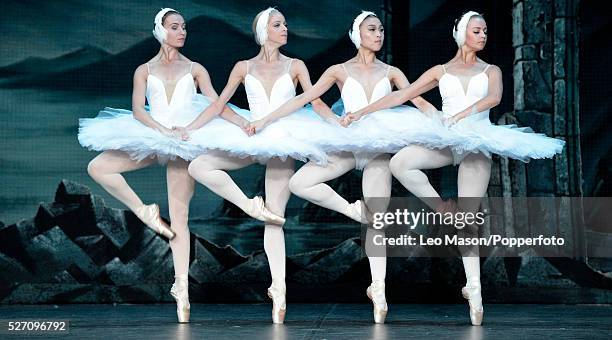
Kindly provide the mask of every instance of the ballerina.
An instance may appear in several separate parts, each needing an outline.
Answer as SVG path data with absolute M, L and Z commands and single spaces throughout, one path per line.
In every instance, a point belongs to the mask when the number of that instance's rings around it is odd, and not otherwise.
M 173 257 L 175 281 L 170 292 L 177 302 L 177 313 L 179 322 L 189 322 L 190 306 L 188 298 L 188 280 L 190 241 L 188 226 L 189 203 L 194 192 L 194 182 L 187 172 L 188 161 L 202 150 L 181 140 L 179 131 L 172 128 L 175 124 L 181 126 L 196 118 L 211 101 L 196 93 L 196 85 L 209 98 L 215 99 L 217 95 L 212 85 L 207 70 L 201 65 L 190 60 L 179 52 L 186 39 L 185 21 L 179 12 L 170 8 L 164 8 L 155 15 L 153 36 L 161 43 L 160 51 L 148 62 L 139 66 L 134 74 L 132 101 L 132 111 L 105 108 L 96 119 L 81 119 L 78 138 L 82 146 L 102 152 L 89 163 L 87 169 L 89 175 L 109 193 L 129 208 L 146 225 L 157 233 L 169 239 Z M 172 229 L 163 221 L 157 204 L 145 205 L 127 183 L 121 173 L 136 170 L 152 165 L 157 162 L 166 164 L 169 211 Z M 226 124 L 246 136 L 241 128 L 247 121 L 226 107 L 221 115 Z M 150 112 L 145 111 L 145 96 L 150 106 Z
M 274 323 L 283 323 L 286 312 L 285 255 L 285 244 L 283 227 L 285 208 L 290 196 L 289 181 L 294 172 L 294 158 L 305 161 L 312 159 L 318 162 L 325 162 L 326 154 L 306 141 L 310 133 L 322 134 L 341 129 L 338 117 L 319 99 L 313 98 L 312 105 L 316 113 L 309 109 L 295 109 L 292 115 L 274 125 L 264 134 L 233 141 L 230 147 L 203 154 L 191 162 L 188 169 L 191 176 L 215 193 L 234 204 L 248 214 L 265 222 L 264 247 L 270 267 L 272 282 L 267 294 L 273 300 L 272 319 Z M 287 25 L 283 14 L 275 8 L 269 8 L 257 14 L 252 25 L 257 44 L 261 46 L 258 54 L 253 58 L 236 63 L 220 96 L 201 116 L 213 115 L 222 108 L 233 95 L 240 84 L 244 83 L 250 110 L 249 120 L 260 119 L 296 95 L 295 88 L 297 82 L 306 90 L 312 86 L 307 68 L 301 60 L 289 58 L 280 53 L 279 48 L 287 43 Z M 256 162 L 265 164 L 265 204 L 261 197 L 249 199 L 226 172 L 248 166 Z M 195 144 L 209 144 L 209 139 L 202 135 L 201 122 L 200 117 L 180 130 L 184 138 Z M 336 121 L 335 127 L 324 120 Z
M 367 224 L 368 220 L 365 212 L 369 210 L 383 210 L 382 201 L 374 199 L 364 203 L 360 200 L 350 203 L 331 188 L 325 182 L 338 177 L 355 168 L 363 170 L 362 190 L 365 198 L 389 198 L 391 191 L 391 174 L 388 167 L 389 153 L 399 150 L 404 144 L 398 144 L 389 136 L 390 129 L 399 136 L 407 136 L 415 142 L 438 146 L 444 143 L 437 126 L 424 112 L 436 111 L 432 104 L 419 97 L 411 101 L 422 111 L 406 106 L 380 113 L 333 136 L 314 136 L 312 142 L 329 152 L 327 165 L 322 165 L 312 161 L 303 166 L 291 179 L 289 186 L 292 192 L 298 196 L 320 206 L 339 212 L 356 221 Z M 390 93 L 393 85 L 399 88 L 406 88 L 410 84 L 404 74 L 398 69 L 382 62 L 376 58 L 375 53 L 381 49 L 384 39 L 384 28 L 378 17 L 372 12 L 364 11 L 355 18 L 349 36 L 357 49 L 357 55 L 347 62 L 329 67 L 314 86 L 265 117 L 249 125 L 250 132 L 264 133 L 274 122 L 313 99 L 319 97 L 335 84 L 339 87 L 345 111 L 354 111 Z M 384 323 L 388 308 L 385 296 L 386 256 L 368 256 L 373 283 L 367 288 L 367 295 L 373 302 L 375 323 Z M 368 228 L 368 233 L 376 232 Z
M 412 85 L 394 92 L 360 110 L 347 114 L 344 119 L 347 124 L 359 121 L 373 112 L 398 105 L 438 86 L 442 97 L 442 121 L 448 128 L 448 135 L 455 140 L 450 147 L 438 150 L 419 145 L 409 145 L 396 154 L 390 161 L 391 172 L 411 193 L 422 199 L 432 208 L 440 212 L 456 212 L 459 208 L 452 200 L 442 202 L 438 193 L 429 182 L 427 176 L 420 170 L 438 168 L 452 164 L 459 164 L 457 183 L 459 200 L 458 205 L 462 211 L 476 212 L 487 189 L 490 175 L 490 159 L 492 152 L 501 156 L 527 161 L 531 158 L 549 158 L 562 151 L 564 141 L 534 133 L 530 128 L 520 128 L 514 125 L 493 125 L 489 120 L 489 110 L 498 105 L 502 97 L 502 73 L 498 66 L 489 64 L 477 57 L 477 53 L 484 49 L 487 41 L 487 25 L 482 15 L 473 11 L 469 11 L 456 20 L 453 29 L 453 35 L 458 47 L 455 56 L 446 64 L 434 66 L 418 78 Z M 469 302 L 471 324 L 481 325 L 484 313 L 482 305 L 480 274 L 480 261 L 477 248 L 460 247 L 467 282 L 461 293 Z M 459 232 L 465 236 L 474 235 L 474 225 Z

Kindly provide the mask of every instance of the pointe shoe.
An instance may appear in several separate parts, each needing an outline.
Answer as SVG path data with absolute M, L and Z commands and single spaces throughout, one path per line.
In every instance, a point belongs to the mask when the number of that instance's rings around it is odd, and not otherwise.
M 277 215 L 268 210 L 265 206 L 265 202 L 261 196 L 257 196 L 252 199 L 252 205 L 250 211 L 246 211 L 247 214 L 256 219 L 264 222 L 279 225 L 283 225 L 285 222 L 285 218 Z
M 368 297 L 373 303 L 373 314 L 375 323 L 380 324 L 384 324 L 388 310 L 385 295 L 385 286 L 384 281 L 375 281 L 367 288 L 366 293 Z
M 134 211 L 137 217 L 149 227 L 159 234 L 171 240 L 175 237 L 176 234 L 169 227 L 161 218 L 159 210 L 159 206 L 156 204 L 152 204 L 148 205 L 144 205 Z
M 364 217 L 363 201 L 359 200 L 358 200 L 353 203 L 350 203 L 347 210 L 347 214 L 346 215 L 352 219 L 362 224 L 368 224 L 369 222 L 365 216 Z
M 177 279 L 171 288 L 170 293 L 176 301 L 177 307 L 177 315 L 179 323 L 189 323 L 190 315 L 190 306 L 188 292 L 188 281 L 185 279 Z
M 482 306 L 475 306 L 473 302 L 473 297 L 481 294 L 481 287 L 470 287 L 466 286 L 462 288 L 462 296 L 468 300 L 469 306 L 469 312 L 470 318 L 472 325 L 476 326 L 480 326 L 482 322 L 484 314 L 484 310 Z
M 283 324 L 285 319 L 286 311 L 286 293 L 284 289 L 281 289 L 273 285 L 267 289 L 268 298 L 272 299 L 273 304 L 272 313 L 272 320 L 274 324 Z

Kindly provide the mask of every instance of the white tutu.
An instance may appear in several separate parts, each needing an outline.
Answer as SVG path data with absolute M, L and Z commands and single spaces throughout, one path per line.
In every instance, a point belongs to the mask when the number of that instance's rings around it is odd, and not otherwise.
M 278 157 L 284 160 L 289 157 L 306 162 L 311 159 L 319 164 L 325 164 L 327 159 L 326 154 L 322 148 L 318 147 L 314 141 L 325 136 L 326 140 L 339 140 L 343 138 L 341 127 L 336 127 L 326 122 L 317 114 L 309 108 L 305 107 L 272 123 L 256 134 L 249 137 L 238 126 L 232 125 L 228 128 L 220 126 L 220 122 L 216 120 L 193 132 L 191 136 L 191 142 L 199 146 L 203 153 L 207 149 L 220 149 L 226 151 L 231 155 L 242 158 L 250 157 L 262 163 L 273 157 Z M 231 107 L 248 120 L 253 121 L 250 111 Z
M 220 150 L 241 158 L 251 157 L 261 163 L 273 157 L 285 159 L 289 157 L 304 161 L 313 160 L 321 164 L 326 163 L 326 154 L 322 149 L 315 146 L 311 141 L 314 135 L 326 133 L 337 135 L 339 130 L 321 119 L 318 115 L 308 108 L 301 109 L 273 123 L 256 135 L 249 137 L 241 128 L 226 120 L 218 117 L 212 120 L 199 129 L 192 132 L 190 140 L 186 141 L 164 135 L 158 131 L 146 126 L 134 118 L 131 111 L 111 108 L 104 108 L 96 118 L 80 119 L 80 124 L 78 138 L 81 145 L 91 150 L 99 151 L 110 150 L 122 150 L 129 154 L 132 159 L 139 160 L 155 156 L 161 162 L 181 158 L 189 161 L 211 150 Z M 184 106 L 179 115 L 168 118 L 164 116 L 154 117 L 161 124 L 167 127 L 188 125 L 192 121 L 210 104 L 210 100 L 202 95 L 195 95 L 190 105 Z M 230 104 L 232 109 L 247 120 L 252 121 L 250 112 Z
M 529 127 L 521 128 L 514 125 L 493 125 L 489 119 L 489 109 L 481 112 L 475 112 L 460 120 L 449 129 L 456 139 L 452 144 L 451 148 L 455 164 L 459 163 L 467 154 L 480 152 L 489 157 L 494 153 L 504 157 L 508 157 L 527 162 L 531 159 L 551 158 L 557 153 L 561 153 L 565 142 L 561 140 L 534 133 Z M 438 86 L 442 100 L 442 115 L 455 115 L 468 108 L 475 110 L 475 104 L 480 100 L 488 95 L 489 78 L 485 71 L 491 66 L 487 65 L 483 71 L 475 75 L 470 76 L 465 90 L 460 77 L 446 72 L 446 68 L 442 65 L 445 73 L 439 80 Z
M 201 154 L 202 148 L 195 144 L 165 135 L 158 131 L 143 124 L 134 118 L 131 111 L 106 107 L 94 118 L 84 118 L 79 120 L 79 127 L 78 140 L 82 146 L 94 151 L 119 150 L 126 152 L 134 160 L 157 157 L 158 161 L 162 163 L 173 160 L 177 157 L 187 160 L 191 160 Z M 181 115 L 169 118 L 152 116 L 161 124 L 167 127 L 178 126 L 185 126 L 194 119 L 211 103 L 205 96 L 196 95 L 191 103 L 182 107 Z M 223 125 L 232 126 L 230 122 L 224 121 Z
M 439 120 L 431 118 L 414 107 L 402 105 L 392 108 L 374 112 L 363 117 L 359 120 L 350 124 L 345 130 L 343 139 L 321 139 L 316 141 L 316 145 L 328 152 L 350 151 L 354 153 L 357 163 L 356 168 L 361 171 L 370 160 L 383 153 L 395 153 L 409 145 L 414 144 L 433 149 L 441 149 L 452 145 L 457 139 L 454 134 L 440 124 Z M 344 111 L 341 100 L 333 106 L 334 111 L 340 112 Z
M 507 125 L 494 125 L 490 122 L 487 111 L 468 116 L 460 120 L 450 128 L 457 138 L 452 147 L 455 165 L 468 154 L 480 152 L 491 158 L 492 153 L 526 162 L 532 159 L 552 158 L 556 154 L 561 153 L 566 142 L 559 139 L 548 137 L 544 134 L 536 133 L 529 127 L 519 127 L 515 124 Z

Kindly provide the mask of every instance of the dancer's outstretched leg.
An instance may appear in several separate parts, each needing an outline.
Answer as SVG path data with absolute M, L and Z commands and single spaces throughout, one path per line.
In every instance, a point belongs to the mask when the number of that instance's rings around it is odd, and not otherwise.
M 362 222 L 361 206 L 361 202 L 351 204 L 337 193 L 328 185 L 324 182 L 337 178 L 355 168 L 356 161 L 352 153 L 342 153 L 328 156 L 328 162 L 326 166 L 320 166 L 313 162 L 309 162 L 299 169 L 291 179 L 289 185 L 291 192 L 300 197 L 322 207 L 339 212 L 357 221 Z
M 188 171 L 193 178 L 216 194 L 236 205 L 241 209 L 247 211 L 250 207 L 250 200 L 236 184 L 231 177 L 227 174 L 226 170 L 237 170 L 255 163 L 249 158 L 244 158 L 232 157 L 225 153 L 218 151 L 212 151 L 198 157 L 189 164 Z
M 245 167 L 254 163 L 253 159 L 233 157 L 224 152 L 218 151 L 213 151 L 200 156 L 191 162 L 188 169 L 190 175 L 196 180 L 218 195 L 236 205 L 250 216 L 260 220 L 282 225 L 285 220 L 271 213 L 265 208 L 263 199 L 260 197 L 249 199 L 226 172 L 228 170 L 236 170 Z
M 386 211 L 391 193 L 392 176 L 389 167 L 389 155 L 383 154 L 368 162 L 363 171 L 362 188 L 366 206 L 369 211 L 376 212 L 381 212 Z M 367 290 L 367 294 L 373 302 L 374 308 L 374 319 L 376 323 L 384 323 L 388 308 L 386 303 L 385 288 L 386 266 L 386 256 L 368 256 L 372 279 L 372 283 Z M 366 251 L 376 246 L 371 243 L 376 234 L 380 234 L 384 237 L 384 231 L 368 228 L 366 235 Z
M 139 161 L 131 159 L 128 154 L 122 151 L 113 150 L 109 150 L 103 152 L 94 158 L 88 165 L 87 170 L 90 176 L 110 194 L 118 200 L 127 206 L 130 210 L 134 211 L 143 205 L 142 201 L 127 183 L 121 173 L 140 169 L 149 166 L 156 161 L 149 158 Z
M 174 238 L 174 234 L 171 230 L 160 217 L 159 208 L 157 204 L 145 205 L 127 183 L 121 173 L 135 170 L 143 168 L 152 164 L 156 161 L 150 158 L 139 161 L 132 160 L 128 154 L 122 151 L 114 150 L 109 150 L 103 152 L 92 160 L 88 165 L 87 169 L 90 176 L 106 190 L 110 194 L 128 207 L 140 219 L 149 227 L 158 233 L 170 239 Z
M 194 192 L 194 180 L 187 172 L 188 163 L 181 159 L 169 162 L 167 166 L 167 185 L 169 210 L 172 230 L 176 233 L 176 237 L 170 241 L 170 245 L 172 252 L 175 276 L 175 280 L 171 290 L 171 294 L 175 299 L 177 303 L 177 314 L 179 322 L 189 322 L 190 308 L 188 290 L 188 278 L 190 247 L 190 235 L 188 226 L 189 204 Z
M 264 247 L 269 263 L 272 280 L 272 284 L 268 290 L 268 294 L 273 301 L 272 319 L 274 323 L 283 323 L 286 311 L 286 289 L 285 282 L 286 258 L 284 232 L 282 226 L 266 223 L 264 233 Z M 270 211 L 279 216 L 284 217 L 286 205 L 290 197 L 289 183 L 290 179 L 294 173 L 295 163 L 293 159 L 287 159 L 285 162 L 277 158 L 272 158 L 266 165 L 265 183 L 266 201 L 266 206 Z

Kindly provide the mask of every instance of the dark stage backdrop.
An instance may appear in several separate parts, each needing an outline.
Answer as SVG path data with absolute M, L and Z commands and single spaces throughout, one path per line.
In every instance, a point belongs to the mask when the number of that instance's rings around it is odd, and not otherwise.
M 76 138 L 79 117 L 94 117 L 103 106 L 130 108 L 131 84 L 134 69 L 157 53 L 159 44 L 151 35 L 152 17 L 161 5 L 174 7 L 184 13 L 188 26 L 188 37 L 183 53 L 208 68 L 217 92 L 221 91 L 235 62 L 255 55 L 259 51 L 251 35 L 252 17 L 262 8 L 276 4 L 284 13 L 290 26 L 289 42 L 282 52 L 306 61 L 314 82 L 328 66 L 347 60 L 356 53 L 347 35 L 352 19 L 362 9 L 369 9 L 381 14 L 392 5 L 379 1 L 320 1 L 310 4 L 291 0 L 277 3 L 238 1 L 221 4 L 207 1 L 171 2 L 128 1 L 117 4 L 105 4 L 93 2 L 71 3 L 58 8 L 54 6 L 32 9 L 27 2 L 9 1 L 3 5 L 3 31 L 15 33 L 7 37 L 6 45 L 12 52 L 0 55 L 0 81 L 2 101 L 2 190 L 0 198 L 0 220 L 8 224 L 32 214 L 40 201 L 48 201 L 59 179 L 67 178 L 91 187 L 114 207 L 120 204 L 93 183 L 85 171 L 87 162 L 96 155 L 80 147 Z M 489 18 L 490 42 L 482 58 L 503 68 L 505 90 L 503 103 L 493 111 L 494 118 L 512 109 L 512 65 L 511 2 L 491 4 L 477 1 L 460 3 L 436 0 L 432 1 L 398 2 L 396 13 L 388 16 L 392 24 L 388 29 L 387 48 L 379 56 L 402 69 L 412 81 L 430 67 L 448 60 L 455 53 L 455 44 L 449 31 L 457 14 L 468 8 L 478 9 Z M 166 194 L 163 167 L 154 167 L 126 175 L 130 183 L 146 200 L 166 205 Z M 219 199 L 200 187 L 191 207 L 192 217 L 207 217 L 219 203 Z M 263 169 L 255 166 L 235 174 L 240 184 L 247 187 L 255 181 L 248 180 Z M 248 107 L 242 86 L 231 101 L 239 107 Z M 323 99 L 330 105 L 339 99 L 339 92 L 334 87 Z M 440 101 L 435 89 L 425 97 L 440 108 Z M 454 191 L 452 177 L 448 175 L 450 192 Z
M 386 47 L 379 57 L 403 70 L 411 81 L 431 66 L 449 61 L 457 49 L 450 32 L 456 16 L 469 8 L 486 14 L 490 40 L 481 58 L 502 68 L 505 89 L 502 103 L 491 112 L 492 122 L 514 110 L 516 57 L 512 31 L 522 24 L 512 20 L 517 1 L 369 1 L 140 1 L 129 0 L 120 2 L 72 1 L 61 4 L 51 2 L 3 1 L 0 24 L 3 34 L 3 52 L 0 57 L 0 295 L 2 303 L 25 302 L 167 301 L 167 285 L 172 279 L 171 258 L 167 243 L 148 232 L 129 212 L 88 177 L 85 167 L 96 154 L 81 148 L 77 140 L 78 118 L 95 116 L 103 107 L 129 108 L 133 70 L 156 54 L 160 46 L 151 34 L 154 14 L 163 6 L 178 9 L 187 21 L 188 35 L 183 54 L 207 67 L 216 90 L 220 92 L 234 63 L 259 53 L 250 30 L 255 13 L 273 4 L 286 16 L 291 35 L 282 53 L 305 60 L 314 82 L 326 68 L 354 56 L 355 50 L 346 33 L 361 8 L 379 13 L 387 28 Z M 192 257 L 191 280 L 197 287 L 194 297 L 203 301 L 261 300 L 269 277 L 263 249 L 263 226 L 245 218 L 208 190 L 199 185 L 191 204 Z M 288 206 L 286 231 L 289 285 L 314 287 L 293 296 L 312 302 L 312 296 L 358 302 L 370 275 L 358 244 L 359 226 L 292 196 Z M 610 126 L 607 118 L 610 107 L 608 56 L 610 52 L 610 20 L 594 2 L 580 5 L 580 122 L 582 130 L 583 193 L 587 196 L 605 196 L 610 194 Z M 510 287 L 509 294 L 486 297 L 495 301 L 609 301 L 609 296 L 595 288 L 588 297 L 578 292 L 564 300 L 561 293 L 545 300 L 537 293 L 548 288 L 592 289 L 567 277 L 559 267 L 538 257 L 509 262 L 498 257 L 484 264 L 483 282 L 490 287 Z M 394 259 L 390 261 L 391 294 L 398 301 L 453 301 L 459 298 L 455 288 L 463 281 L 460 261 L 433 259 Z M 155 166 L 125 175 L 129 183 L 145 202 L 157 202 L 167 217 L 165 167 Z M 263 190 L 263 166 L 256 165 L 231 174 L 250 196 Z M 456 167 L 429 172 L 432 180 L 447 197 L 455 194 Z M 360 174 L 355 172 L 331 183 L 349 199 L 360 197 Z M 535 9 L 552 7 L 550 1 L 518 1 Z M 248 107 L 242 87 L 231 102 L 243 108 Z M 331 106 L 340 94 L 334 89 L 322 98 Z M 436 89 L 424 96 L 440 108 Z M 329 296 L 318 295 L 316 287 L 333 286 Z M 396 181 L 393 195 L 409 195 Z M 399 288 L 406 285 L 420 287 L 411 294 Z M 536 287 L 526 296 L 518 287 Z M 443 288 L 443 294 L 419 295 Z M 545 20 L 548 14 L 534 15 L 533 20 Z M 603 260 L 601 270 L 610 271 L 609 265 Z
M 182 53 L 208 68 L 217 92 L 221 91 L 235 62 L 254 55 L 259 52 L 251 33 L 251 23 L 255 13 L 273 3 L 245 1 L 216 2 L 212 1 L 143 1 L 101 2 L 75 1 L 60 6 L 51 3 L 32 6 L 29 2 L 9 1 L 3 3 L 2 32 L 12 32 L 5 45 L 13 52 L 0 55 L 0 75 L 2 104 L 2 185 L 0 219 L 6 223 L 13 223 L 33 213 L 39 201 L 47 201 L 61 178 L 71 179 L 94 188 L 94 192 L 103 196 L 111 206 L 119 206 L 118 202 L 105 193 L 89 178 L 85 170 L 88 162 L 95 154 L 80 147 L 76 138 L 79 117 L 94 117 L 104 106 L 130 109 L 132 75 L 136 67 L 158 53 L 159 45 L 152 35 L 153 17 L 161 7 L 173 7 L 184 14 L 189 29 L 186 45 Z M 345 31 L 349 27 L 352 15 L 362 8 L 379 9 L 378 1 L 312 2 L 289 1 L 277 4 L 287 17 L 291 32 L 285 53 L 307 60 L 318 60 L 318 70 L 344 59 L 352 53 Z M 165 172 L 160 166 L 128 174 L 128 181 L 144 199 L 166 205 Z M 200 187 L 192 205 L 193 217 L 206 217 L 220 201 Z M 248 185 L 249 173 L 261 171 L 254 168 L 237 174 L 241 184 Z M 241 88 L 232 102 L 246 108 L 246 99 Z

